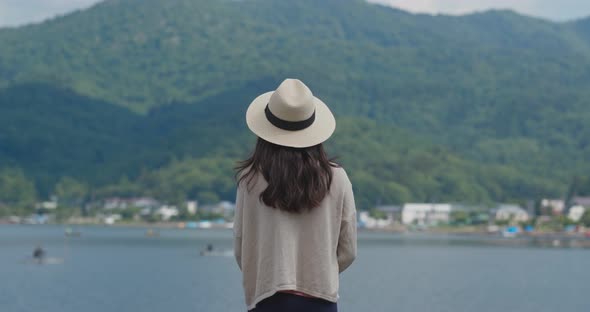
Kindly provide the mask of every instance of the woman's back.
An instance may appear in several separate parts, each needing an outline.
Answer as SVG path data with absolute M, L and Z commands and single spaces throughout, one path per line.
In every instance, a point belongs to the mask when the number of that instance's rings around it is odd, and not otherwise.
M 238 189 L 236 217 L 234 224 L 236 259 L 243 272 L 243 281 L 248 308 L 252 309 L 255 304 L 279 291 L 292 290 L 334 302 L 338 299 L 338 274 L 349 266 L 356 256 L 356 214 L 351 184 L 344 170 L 334 166 L 332 183 L 329 192 L 319 206 L 305 212 L 297 214 L 266 206 L 260 199 L 260 195 L 266 188 L 268 184 L 260 175 L 256 176 L 250 184 L 241 183 Z
M 261 94 L 250 104 L 246 116 L 248 126 L 259 138 L 254 151 L 250 157 L 237 166 L 238 187 L 234 227 L 236 259 L 243 273 L 243 284 L 248 308 L 256 312 L 271 311 L 305 311 L 312 312 L 337 311 L 339 274 L 351 264 L 356 255 L 356 214 L 352 187 L 344 169 L 331 162 L 324 150 L 322 143 L 330 137 L 335 129 L 335 119 L 326 104 L 314 96 L 300 80 L 287 79 L 274 91 Z

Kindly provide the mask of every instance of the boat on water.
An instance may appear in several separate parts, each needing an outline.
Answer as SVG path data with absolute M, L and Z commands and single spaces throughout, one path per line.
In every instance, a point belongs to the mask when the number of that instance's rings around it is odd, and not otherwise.
M 64 235 L 67 237 L 79 237 L 81 236 L 81 232 L 76 230 L 74 230 L 71 228 L 66 228 L 64 231 Z
M 160 235 L 159 231 L 151 229 L 150 229 L 146 231 L 145 234 L 146 237 L 159 237 Z
M 209 243 L 204 251 L 203 249 L 200 253 L 201 256 L 210 256 L 225 257 L 229 257 L 233 256 L 233 251 L 231 250 L 215 250 L 213 245 Z

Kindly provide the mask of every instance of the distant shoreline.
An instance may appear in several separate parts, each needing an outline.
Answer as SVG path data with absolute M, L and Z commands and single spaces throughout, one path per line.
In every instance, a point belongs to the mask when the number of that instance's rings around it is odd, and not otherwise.
M 217 224 L 212 224 L 208 227 L 187 227 L 187 223 L 198 222 L 200 221 L 189 221 L 187 222 L 180 221 L 176 222 L 157 222 L 153 223 L 143 222 L 119 222 L 112 224 L 108 224 L 97 222 L 67 222 L 63 223 L 55 222 L 45 224 L 50 225 L 69 227 L 83 227 L 87 226 L 96 227 L 126 227 L 137 228 L 184 229 L 231 229 L 227 223 Z M 404 227 L 376 228 L 359 228 L 359 232 L 392 233 L 396 233 L 400 234 L 407 233 L 421 233 L 433 235 L 448 235 L 450 234 L 467 236 L 471 235 L 478 236 L 496 236 L 501 233 L 497 231 L 493 232 L 488 231 L 485 227 L 434 227 L 415 230 L 411 230 Z M 585 238 L 585 232 L 567 232 L 543 230 L 531 232 L 518 233 L 518 237 L 547 238 Z M 17 224 L 0 221 L 0 225 L 38 225 L 36 224 Z

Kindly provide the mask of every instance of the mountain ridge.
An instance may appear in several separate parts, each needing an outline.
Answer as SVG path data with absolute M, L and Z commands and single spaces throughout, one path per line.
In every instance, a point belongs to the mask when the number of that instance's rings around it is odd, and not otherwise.
M 367 206 L 378 198 L 392 202 L 407 200 L 522 200 L 538 196 L 563 194 L 572 176 L 587 169 L 590 152 L 590 111 L 586 104 L 590 96 L 590 44 L 574 24 L 553 23 L 504 12 L 492 12 L 461 17 L 420 16 L 359 1 L 304 1 L 252 0 L 242 2 L 177 0 L 167 1 L 119 0 L 104 2 L 86 10 L 39 25 L 0 32 L 0 89 L 4 92 L 30 93 L 31 84 L 48 86 L 43 102 L 35 103 L 40 110 L 67 106 L 73 111 L 56 117 L 54 124 L 72 125 L 67 119 L 81 112 L 72 102 L 101 104 L 136 128 L 121 128 L 111 136 L 114 143 L 101 143 L 91 138 L 102 134 L 85 130 L 84 125 L 68 130 L 49 128 L 33 133 L 41 146 L 68 140 L 78 134 L 88 136 L 88 146 L 82 145 L 71 169 L 64 169 L 60 159 L 69 157 L 66 149 L 40 155 L 42 165 L 36 174 L 32 161 L 11 156 L 9 166 L 22 168 L 41 185 L 42 194 L 48 194 L 59 177 L 67 174 L 98 188 L 120 179 L 157 193 L 153 185 L 166 189 L 165 180 L 192 164 L 211 180 L 195 182 L 197 173 L 187 178 L 187 185 L 202 185 L 188 190 L 176 184 L 170 184 L 192 196 L 199 193 L 211 200 L 218 184 L 221 198 L 230 199 L 232 181 L 215 175 L 232 175 L 226 170 L 204 170 L 206 166 L 226 166 L 246 155 L 254 137 L 246 133 L 242 114 L 254 96 L 273 89 L 286 77 L 300 78 L 330 106 L 343 126 L 332 145 L 342 157 L 359 187 L 359 199 Z M 38 119 L 32 115 L 18 118 L 22 122 L 0 124 L 0 133 L 8 133 L 8 125 L 18 130 L 5 139 L 25 145 L 11 145 L 5 156 L 28 145 L 19 140 L 18 129 Z M 92 156 L 83 152 L 95 148 L 120 150 L 101 172 L 92 163 Z M 108 114 L 96 112 L 97 120 L 89 120 L 89 125 L 108 123 Z M 8 117 L 19 115 L 0 102 L 0 113 Z M 36 100 L 14 95 L 22 106 Z M 363 153 L 362 144 L 372 145 L 372 154 Z M 354 160 L 346 154 L 363 154 L 363 160 Z M 183 197 L 173 189 L 166 192 L 174 198 Z M 111 106 L 122 106 L 125 110 L 116 112 Z M 374 166 L 406 173 L 387 172 Z M 381 137 L 378 132 L 391 132 L 390 136 Z M 74 97 L 61 93 L 70 89 Z M 92 176 L 104 172 L 103 178 Z
M 203 23 L 190 24 L 191 16 L 175 15 L 172 21 L 165 12 L 185 11 L 194 13 L 202 2 L 166 1 L 167 5 L 159 4 L 158 10 L 146 10 L 151 3 L 126 0 L 100 3 L 91 9 L 30 28 L 17 29 L 0 37 L 8 51 L 0 50 L 0 54 L 16 56 L 1 63 L 0 85 L 9 83 L 36 79 L 49 82 L 60 81 L 82 94 L 95 96 L 145 112 L 151 106 L 174 101 L 197 100 L 200 95 L 215 91 L 200 85 L 193 77 L 207 73 L 218 73 L 224 77 L 231 77 L 232 72 L 238 71 L 243 77 L 230 78 L 226 83 L 243 83 L 256 78 L 257 71 L 268 70 L 277 77 L 298 71 L 291 65 L 281 67 L 265 68 L 263 59 L 279 60 L 286 51 L 293 54 L 291 62 L 313 58 L 310 62 L 321 62 L 337 50 L 348 50 L 353 45 L 367 46 L 368 50 L 384 59 L 389 47 L 398 47 L 397 53 L 404 58 L 405 49 L 422 49 L 430 44 L 440 42 L 449 47 L 478 45 L 493 52 L 499 49 L 504 50 L 515 43 L 532 44 L 539 41 L 535 35 L 514 33 L 514 38 L 508 37 L 503 28 L 514 26 L 508 23 L 492 33 L 492 24 L 498 22 L 497 14 L 472 16 L 464 18 L 424 18 L 419 24 L 412 20 L 410 14 L 399 11 L 386 10 L 358 1 L 347 2 L 366 11 L 372 21 L 367 22 L 353 14 L 350 19 L 333 19 L 334 26 L 330 32 L 325 33 L 314 31 L 315 38 L 305 38 L 310 31 L 295 25 L 309 25 L 313 28 L 319 17 L 307 22 L 300 16 L 318 14 L 315 9 L 308 14 L 304 4 L 295 5 L 265 0 L 252 0 L 225 6 L 223 1 L 208 2 L 205 9 L 214 11 L 209 16 L 203 15 Z M 563 39 L 554 33 L 555 24 L 534 21 L 535 27 L 539 27 L 548 37 L 538 43 L 537 49 L 567 52 L 566 56 L 583 54 L 587 62 L 590 49 L 587 42 L 581 43 L 578 38 Z M 229 35 L 234 37 L 200 34 L 190 29 L 214 28 L 221 22 L 228 22 L 227 26 L 232 32 L 242 28 L 251 40 L 240 40 L 244 35 Z M 102 55 L 100 58 L 81 59 L 75 68 L 89 68 L 90 72 L 76 73 L 66 58 L 75 57 L 77 49 L 86 54 Z M 186 57 L 180 49 L 211 58 L 207 63 L 216 65 L 209 68 Z M 135 90 L 132 95 L 109 83 L 113 75 L 124 77 L 129 88 Z M 211 17 L 216 16 L 228 17 L 242 10 L 253 22 L 235 22 Z M 375 70 L 381 66 L 362 60 L 355 71 L 358 75 Z M 161 68 L 158 64 L 159 60 L 179 58 L 178 62 L 186 63 L 186 67 Z M 62 39 L 79 43 L 71 46 L 56 44 L 52 32 L 68 36 Z M 267 18 L 272 11 L 281 9 L 295 16 Z M 153 80 L 139 79 L 128 75 L 128 71 L 141 72 L 143 76 L 163 78 Z M 302 72 L 320 75 L 314 67 L 298 64 Z M 255 51 L 266 43 L 270 52 L 253 55 L 248 51 Z M 454 48 L 443 52 L 469 55 L 478 51 L 462 51 Z M 29 62 L 40 49 L 47 55 L 34 63 Z M 240 52 L 224 55 L 224 47 L 232 45 Z M 312 45 L 307 48 L 316 52 L 312 55 L 301 49 L 299 41 Z M 127 67 L 118 72 L 109 67 L 127 61 Z M 32 37 L 35 42 L 23 46 L 21 35 Z M 393 22 L 397 31 L 386 30 L 393 15 L 398 19 Z M 335 42 L 335 48 L 328 48 L 320 42 L 329 39 Z M 275 27 L 288 27 L 285 34 L 276 35 Z M 200 44 L 200 40 L 220 48 L 210 50 Z M 14 65 L 29 64 L 27 70 L 17 70 Z M 349 7 L 340 14 L 347 16 L 355 11 Z M 108 14 L 111 7 L 117 8 L 117 15 Z M 122 32 L 113 25 L 123 29 L 131 27 L 136 29 Z M 516 50 L 524 58 L 535 57 Z M 221 62 L 229 63 L 236 68 L 231 70 Z M 223 84 L 225 80 L 217 78 L 215 84 Z M 132 82 L 137 80 L 145 81 L 143 86 Z M 174 23 L 190 23 L 188 28 Z M 156 20 L 160 23 L 147 23 L 143 20 Z M 292 42 L 284 39 L 291 32 Z M 299 6 L 303 12 L 295 15 Z M 468 24 L 475 18 L 480 22 Z M 491 21 L 483 23 L 491 15 Z M 146 25 L 138 28 L 133 24 Z M 129 63 L 131 57 L 138 59 Z M 190 70 L 182 76 L 177 74 Z M 531 19 L 526 18 L 526 23 L 531 23 Z M 145 54 L 146 49 L 154 52 Z M 331 5 L 337 9 L 343 6 Z M 262 39 L 268 33 L 271 37 Z M 415 33 L 421 36 L 408 36 Z M 437 29 L 449 29 L 442 32 Z

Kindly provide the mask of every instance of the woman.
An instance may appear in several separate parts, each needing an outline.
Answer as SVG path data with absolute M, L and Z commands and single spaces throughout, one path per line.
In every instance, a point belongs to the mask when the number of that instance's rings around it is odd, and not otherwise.
M 310 90 L 299 80 L 287 79 L 275 91 L 263 94 L 254 100 L 248 109 L 246 118 L 249 129 L 259 138 L 253 155 L 237 167 L 238 186 L 234 227 L 235 256 L 243 275 L 243 283 L 248 310 L 256 312 L 275 311 L 287 312 L 292 311 L 337 311 L 339 276 L 356 258 L 356 211 L 351 184 L 344 170 L 328 159 L 322 145 L 335 131 L 335 119 L 326 105 L 312 94 Z

